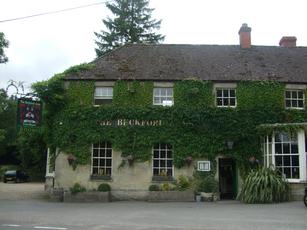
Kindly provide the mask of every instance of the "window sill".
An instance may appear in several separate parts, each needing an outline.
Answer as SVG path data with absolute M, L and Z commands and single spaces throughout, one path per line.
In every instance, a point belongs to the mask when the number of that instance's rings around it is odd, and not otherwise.
M 285 107 L 286 110 L 303 110 L 306 108 L 304 107 Z
M 299 183 L 305 184 L 306 182 L 306 180 L 298 179 L 287 179 L 285 180 L 289 183 L 296 183 L 301 184 Z
M 176 180 L 171 176 L 153 176 L 152 179 L 153 182 L 163 182 L 167 181 L 172 182 Z
M 220 108 L 229 108 L 234 109 L 238 107 L 236 106 L 218 106 L 218 105 L 215 107 Z
M 90 180 L 105 181 L 112 181 L 112 177 L 109 175 L 91 175 L 90 178 Z

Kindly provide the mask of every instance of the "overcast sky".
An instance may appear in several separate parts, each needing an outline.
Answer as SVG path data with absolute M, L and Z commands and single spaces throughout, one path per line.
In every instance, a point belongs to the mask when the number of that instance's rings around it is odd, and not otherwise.
M 150 6 L 155 9 L 153 17 L 157 19 L 162 19 L 160 33 L 167 36 L 164 43 L 169 44 L 216 44 L 220 45 L 229 44 L 238 44 L 238 31 L 242 23 L 247 23 L 252 29 L 252 45 L 277 46 L 282 36 L 297 36 L 297 46 L 307 46 L 307 0 L 150 0 Z M 5 51 L 10 61 L 6 64 L 0 64 L 0 88 L 5 88 L 10 79 L 24 82 L 25 87 L 29 87 L 31 83 L 47 79 L 73 65 L 92 61 L 95 57 L 94 31 L 98 32 L 104 28 L 101 20 L 113 14 L 102 4 L 94 6 L 62 13 L 54 14 L 16 21 L 0 23 L 0 31 L 5 33 L 6 38 L 10 41 L 10 47 Z M 107 0 L 0 0 L 0 21 L 13 18 L 41 13 L 100 2 Z

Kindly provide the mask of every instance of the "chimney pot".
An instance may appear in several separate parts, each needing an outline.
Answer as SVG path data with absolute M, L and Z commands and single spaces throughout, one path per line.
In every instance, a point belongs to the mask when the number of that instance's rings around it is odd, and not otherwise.
M 279 43 L 280 47 L 284 47 L 289 48 L 296 47 L 296 43 L 297 39 L 295 36 L 283 36 L 280 41 Z
M 242 49 L 246 49 L 251 48 L 251 28 L 247 26 L 249 25 L 245 23 L 243 23 L 238 33 L 239 35 L 240 41 L 240 45 Z

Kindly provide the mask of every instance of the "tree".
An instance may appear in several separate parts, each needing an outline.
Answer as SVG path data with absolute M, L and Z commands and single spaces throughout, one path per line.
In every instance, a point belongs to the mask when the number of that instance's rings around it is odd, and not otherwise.
M 148 8 L 149 0 L 114 0 L 114 2 L 106 4 L 107 8 L 116 16 L 112 19 L 109 17 L 102 21 L 108 30 L 109 31 L 103 31 L 103 30 L 99 33 L 95 32 L 97 39 L 95 42 L 98 47 L 95 49 L 97 57 L 99 57 L 119 46 L 123 45 L 127 43 L 158 43 L 164 40 L 164 36 L 155 32 L 155 29 L 160 29 L 161 20 L 157 21 L 157 20 L 151 18 L 151 14 L 154 9 Z
M 6 161 L 11 162 L 16 162 L 17 153 L 16 148 L 17 129 L 16 126 L 16 110 L 17 106 L 16 102 L 12 97 L 8 97 L 4 89 L 0 89 L 0 164 L 2 163 L 6 163 Z
M 8 48 L 9 44 L 9 43 L 5 38 L 5 36 L 3 32 L 0 32 L 0 63 L 5 63 L 9 60 L 8 59 L 5 54 L 4 52 L 4 48 Z

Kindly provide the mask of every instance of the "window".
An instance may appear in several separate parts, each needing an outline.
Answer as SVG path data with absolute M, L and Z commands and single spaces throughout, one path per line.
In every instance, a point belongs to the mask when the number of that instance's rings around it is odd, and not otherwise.
M 94 105 L 98 105 L 107 104 L 111 103 L 113 98 L 113 87 L 97 87 L 95 88 L 94 101 Z
M 154 145 L 153 152 L 153 175 L 156 176 L 173 176 L 173 161 L 172 150 L 172 146 L 168 144 L 159 143 L 159 144 Z
M 299 156 L 298 145 L 297 134 L 276 133 L 275 138 L 275 164 L 276 168 L 280 170 L 286 177 L 286 178 L 293 179 L 298 179 L 300 174 L 299 173 Z
M 277 169 L 288 179 L 300 179 L 300 171 L 303 170 L 305 166 L 302 164 L 300 164 L 300 158 L 299 145 L 304 144 L 298 142 L 298 133 L 293 133 L 291 134 L 280 132 L 279 133 L 275 133 L 272 137 L 268 136 L 266 138 L 263 146 L 264 158 L 264 165 L 267 167 L 271 165 L 275 165 L 276 169 Z M 305 153 L 301 153 L 302 155 Z
M 285 104 L 286 108 L 304 109 L 304 91 L 302 90 L 286 90 L 285 93 Z
M 216 89 L 216 105 L 219 107 L 236 107 L 236 90 L 234 89 Z
M 92 153 L 92 175 L 99 176 L 111 176 L 112 172 L 112 147 L 110 142 L 101 142 L 99 143 L 93 144 Z
M 174 101 L 173 100 L 173 88 L 169 87 L 168 88 L 164 87 L 160 87 L 158 88 L 154 88 L 153 95 L 153 104 L 155 105 L 172 106 Z

